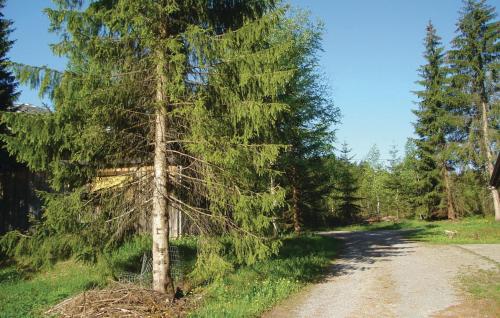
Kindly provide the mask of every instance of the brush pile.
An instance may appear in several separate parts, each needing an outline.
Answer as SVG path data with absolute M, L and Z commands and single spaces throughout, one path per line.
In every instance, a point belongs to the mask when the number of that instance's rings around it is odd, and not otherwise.
M 186 316 L 187 312 L 186 300 L 182 299 L 173 302 L 166 299 L 165 295 L 143 287 L 131 284 L 114 283 L 107 288 L 100 290 L 97 289 L 84 292 L 74 297 L 65 300 L 48 310 L 45 314 L 51 317 L 71 318 L 90 317 L 122 317 L 131 318 L 154 317 L 181 317 Z

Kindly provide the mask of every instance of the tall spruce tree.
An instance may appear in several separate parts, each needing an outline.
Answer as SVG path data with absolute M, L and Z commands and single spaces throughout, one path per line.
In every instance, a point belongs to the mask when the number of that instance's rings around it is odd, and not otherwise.
M 333 126 L 338 122 L 339 110 L 333 104 L 327 93 L 327 87 L 321 82 L 322 76 L 319 71 L 319 64 L 318 53 L 321 49 L 322 26 L 310 23 L 308 17 L 305 13 L 298 13 L 295 19 L 289 21 L 288 28 L 294 32 L 298 50 L 295 55 L 289 55 L 289 64 L 293 66 L 298 70 L 288 85 L 282 98 L 290 107 L 288 112 L 284 112 L 279 116 L 276 136 L 277 142 L 288 145 L 289 149 L 280 158 L 277 167 L 284 172 L 283 177 L 279 179 L 287 191 L 287 198 L 290 217 L 295 232 L 300 233 L 304 224 L 317 225 L 320 212 L 324 207 L 324 198 L 331 190 L 329 185 L 330 171 L 326 168 L 327 158 L 333 152 L 332 145 L 334 138 Z
M 420 75 L 421 79 L 418 83 L 424 88 L 416 93 L 419 99 L 419 110 L 413 110 L 418 119 L 414 126 L 418 138 L 415 142 L 417 149 L 418 160 L 417 165 L 419 189 L 418 204 L 421 213 L 428 216 L 439 214 L 442 209 L 446 206 L 448 218 L 453 220 L 456 216 L 451 193 L 450 168 L 447 158 L 447 137 L 451 129 L 450 123 L 448 83 L 444 49 L 441 44 L 441 39 L 430 21 L 426 29 L 426 36 L 424 41 L 425 49 L 424 56 L 427 63 L 420 68 Z
M 265 238 L 271 230 L 272 210 L 283 202 L 284 194 L 279 187 L 271 189 L 260 180 L 270 180 L 272 162 L 276 160 L 282 145 L 270 143 L 276 118 L 289 107 L 279 99 L 296 70 L 286 63 L 296 48 L 292 35 L 276 37 L 286 13 L 283 8 L 276 8 L 275 1 L 129 0 L 101 0 L 97 1 L 57 0 L 55 9 L 46 9 L 51 22 L 51 30 L 62 34 L 61 42 L 53 46 L 54 53 L 68 58 L 68 67 L 62 74 L 43 68 L 17 66 L 18 75 L 26 82 L 37 86 L 54 99 L 54 114 L 39 116 L 6 116 L 5 120 L 16 135 L 3 137 L 10 151 L 33 168 L 50 171 L 54 188 L 65 193 L 51 196 L 45 214 L 45 233 L 70 235 L 74 233 L 94 249 L 108 246 L 131 231 L 134 225 L 133 213 L 151 211 L 154 289 L 172 296 L 174 290 L 170 273 L 168 211 L 171 206 L 180 209 L 190 219 L 200 236 L 200 250 L 195 271 L 202 275 L 219 274 L 231 266 L 230 258 L 239 263 L 250 263 L 276 252 L 279 242 Z M 125 165 L 143 166 L 145 174 L 142 178 L 111 189 L 89 192 L 85 186 L 101 169 Z M 146 192 L 136 187 L 148 188 L 147 195 L 130 206 L 127 190 Z M 221 237 L 229 237 L 235 257 L 225 257 L 226 249 L 217 239 Z M 99 209 L 92 208 L 91 199 L 97 199 Z M 93 237 L 87 240 L 82 233 Z M 77 207 L 67 208 L 70 203 Z
M 465 130 L 468 134 L 468 139 L 465 145 L 468 164 L 479 168 L 483 173 L 484 183 L 487 187 L 488 181 L 493 172 L 494 147 L 499 144 L 500 138 L 500 114 L 497 94 L 498 79 L 500 23 L 496 19 L 495 8 L 486 4 L 486 0 L 465 0 L 457 26 L 457 34 L 452 42 L 453 48 L 449 53 L 449 57 L 455 95 L 461 105 L 463 120 L 466 124 Z M 500 222 L 500 197 L 497 189 L 492 187 L 490 191 L 492 196 L 496 220 Z
M 7 56 L 8 51 L 9 51 L 14 43 L 14 40 L 9 39 L 9 36 L 12 32 L 12 27 L 13 21 L 4 18 L 5 0 L 0 0 L 0 111 L 5 111 L 9 109 L 17 98 L 19 93 L 16 90 L 18 85 L 9 67 L 10 62 Z
M 335 214 L 341 223 L 351 223 L 359 220 L 359 214 L 361 210 L 359 204 L 357 203 L 360 199 L 357 194 L 359 188 L 358 181 L 354 171 L 355 165 L 351 162 L 352 158 L 350 154 L 351 150 L 348 146 L 346 142 L 344 142 L 340 151 L 339 161 L 337 175 L 337 180 L 334 189 Z
M 0 0 L 0 112 L 12 110 L 12 107 L 19 94 L 16 90 L 18 85 L 9 68 L 10 64 L 7 54 L 15 41 L 8 38 L 12 32 L 12 27 L 13 21 L 4 18 L 5 0 Z M 0 233 L 4 232 L 11 227 L 17 227 L 19 220 L 25 220 L 17 215 L 12 215 L 12 203 L 17 199 L 6 197 L 5 192 L 4 195 L 0 195 Z M 0 169 L 4 171 L 9 171 L 18 165 L 15 159 L 11 157 L 5 149 L 0 141 Z M 13 181 L 11 173 L 2 173 L 0 176 L 0 189 L 3 193 L 7 187 L 11 186 Z M 7 129 L 5 125 L 0 124 L 0 133 L 7 133 Z

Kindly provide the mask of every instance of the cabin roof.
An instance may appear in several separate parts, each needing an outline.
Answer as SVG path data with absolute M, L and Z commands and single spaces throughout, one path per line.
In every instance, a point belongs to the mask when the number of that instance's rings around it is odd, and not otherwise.
M 45 108 L 26 103 L 21 103 L 23 104 L 17 104 L 11 107 L 9 110 L 10 111 L 18 113 L 25 113 L 36 114 L 47 113 L 50 111 L 46 108 Z

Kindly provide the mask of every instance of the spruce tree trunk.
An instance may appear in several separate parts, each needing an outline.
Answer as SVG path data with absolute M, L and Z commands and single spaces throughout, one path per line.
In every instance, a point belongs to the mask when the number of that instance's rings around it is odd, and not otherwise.
M 294 229 L 295 233 L 299 234 L 301 231 L 301 213 L 299 205 L 300 192 L 298 188 L 297 181 L 297 175 L 295 167 L 293 167 L 292 170 L 292 209 L 293 217 Z
M 399 202 L 399 189 L 396 189 L 396 195 L 395 199 L 396 203 L 396 219 L 399 220 L 399 207 L 400 209 Z
M 492 154 L 490 148 L 490 144 L 488 124 L 488 111 L 486 102 L 482 101 L 481 104 L 482 125 L 483 133 L 483 140 L 484 144 L 487 163 L 488 175 L 490 178 L 493 174 L 494 168 L 493 163 L 493 159 Z M 500 221 L 500 197 L 498 191 L 495 187 L 490 187 L 492 195 L 493 203 L 494 203 L 495 219 L 496 221 Z
M 157 87 L 156 96 L 157 106 L 155 114 L 154 167 L 153 192 L 152 231 L 152 236 L 153 244 L 152 248 L 153 258 L 153 290 L 166 294 L 168 298 L 173 299 L 174 293 L 173 283 L 170 271 L 169 246 L 169 221 L 168 206 L 169 202 L 168 198 L 169 186 L 167 148 L 167 99 L 165 95 L 165 87 L 166 83 L 164 58 L 163 53 L 160 53 L 157 69 Z
M 446 198 L 447 206 L 447 215 L 448 219 L 456 219 L 456 212 L 454 206 L 452 193 L 450 176 L 448 171 L 446 167 L 444 167 L 443 170 L 443 175 L 445 183 Z
M 377 207 L 376 205 L 377 209 L 377 213 L 380 218 L 380 201 L 378 193 L 377 195 Z

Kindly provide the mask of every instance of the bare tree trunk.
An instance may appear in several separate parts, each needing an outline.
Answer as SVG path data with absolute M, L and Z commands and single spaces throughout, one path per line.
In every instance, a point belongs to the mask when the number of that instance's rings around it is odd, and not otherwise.
M 445 183 L 446 198 L 447 206 L 447 215 L 448 219 L 456 219 L 456 212 L 454 206 L 452 191 L 451 186 L 450 176 L 446 166 L 443 169 L 443 175 Z
M 279 230 L 277 222 L 277 218 L 274 216 L 271 221 L 273 226 L 273 237 L 277 237 L 279 233 Z M 275 194 L 274 181 L 273 175 L 272 177 L 271 175 L 270 182 L 270 192 L 273 196 Z M 277 201 L 275 200 L 273 200 L 273 208 L 276 207 L 277 203 Z
M 169 246 L 169 206 L 168 194 L 170 189 L 168 172 L 167 143 L 167 99 L 165 95 L 165 86 L 166 84 L 164 56 L 161 52 L 159 55 L 160 59 L 157 68 L 157 90 L 156 95 L 157 107 L 155 115 L 154 166 L 153 193 L 152 230 L 153 248 L 152 246 L 153 260 L 153 289 L 159 292 L 164 293 L 171 299 L 173 299 L 174 293 L 173 282 L 170 271 Z
M 483 138 L 487 163 L 488 174 L 491 178 L 494 170 L 492 154 L 490 148 L 490 144 L 488 124 L 488 112 L 487 105 L 483 100 L 481 104 L 482 108 L 482 120 Z M 496 221 L 500 221 L 500 197 L 498 191 L 495 187 L 490 187 L 494 204 L 495 218 Z
M 380 201 L 378 193 L 377 195 L 377 213 L 380 218 Z
M 399 207 L 400 209 L 399 204 L 399 189 L 396 189 L 396 195 L 395 199 L 396 205 L 396 219 L 399 220 Z
M 297 185 L 297 176 L 295 168 L 292 168 L 292 208 L 293 216 L 294 230 L 298 235 L 301 231 L 301 213 L 299 205 L 299 202 L 300 192 Z

